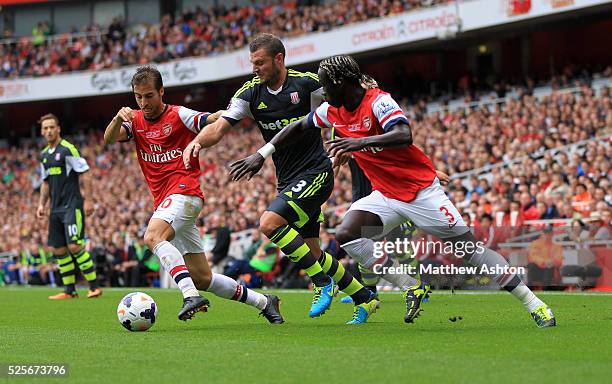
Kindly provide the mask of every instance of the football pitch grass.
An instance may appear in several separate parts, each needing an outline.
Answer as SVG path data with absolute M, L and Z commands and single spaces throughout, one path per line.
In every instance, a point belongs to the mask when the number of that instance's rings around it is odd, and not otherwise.
M 141 383 L 435 383 L 548 382 L 552 383 L 609 382 L 612 372 L 612 295 L 544 293 L 540 296 L 554 309 L 559 326 L 548 329 L 538 329 L 529 315 L 515 299 L 503 292 L 460 293 L 434 292 L 421 317 L 413 324 L 403 324 L 404 307 L 401 294 L 383 293 L 381 306 L 366 325 L 350 326 L 343 324 L 352 316 L 352 305 L 334 302 L 331 309 L 321 318 L 311 319 L 306 316 L 312 294 L 304 291 L 272 291 L 281 297 L 286 324 L 271 325 L 253 308 L 207 295 L 211 301 L 211 310 L 186 323 L 176 320 L 181 303 L 177 290 L 140 289 L 156 299 L 160 311 L 155 325 L 148 332 L 128 332 L 117 322 L 116 307 L 122 296 L 138 289 L 106 289 L 101 299 L 85 299 L 86 290 L 80 289 L 81 299 L 55 302 L 46 299 L 58 289 L 0 287 L 0 364 L 69 363 L 68 378 L 0 378 L 0 382 Z

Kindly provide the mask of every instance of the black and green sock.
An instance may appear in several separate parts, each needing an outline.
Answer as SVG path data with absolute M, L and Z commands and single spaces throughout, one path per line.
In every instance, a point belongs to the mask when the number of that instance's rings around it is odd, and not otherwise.
M 283 225 L 274 230 L 269 237 L 271 241 L 277 245 L 287 257 L 307 273 L 314 285 L 321 287 L 330 283 L 329 277 L 323 271 L 321 267 L 300 234 L 288 225 Z
M 75 289 L 75 266 L 74 262 L 72 258 L 68 253 L 63 255 L 54 255 L 57 261 L 59 266 L 59 270 L 63 285 L 64 285 L 64 289 L 67 294 L 74 294 L 76 290 Z
M 85 278 L 88 282 L 91 290 L 95 290 L 98 286 L 97 277 L 94 265 L 90 255 L 88 251 L 83 248 L 76 253 L 72 255 L 76 261 L 79 267 Z
M 324 272 L 334 280 L 338 286 L 339 289 L 351 297 L 356 305 L 369 301 L 371 295 L 370 291 L 363 286 L 358 280 L 353 277 L 351 273 L 346 271 L 343 265 L 340 263 L 327 252 L 323 252 L 319 260 L 319 262 Z
M 377 285 L 380 280 L 380 276 L 375 273 L 369 269 L 365 267 L 360 263 L 358 265 L 358 269 L 361 275 L 361 278 L 364 286 L 372 292 L 377 294 Z

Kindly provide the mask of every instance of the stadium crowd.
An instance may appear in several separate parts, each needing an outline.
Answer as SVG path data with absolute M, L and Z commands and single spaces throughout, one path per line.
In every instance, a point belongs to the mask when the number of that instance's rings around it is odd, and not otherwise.
M 528 219 L 581 219 L 587 230 L 586 238 L 608 239 L 612 201 L 610 128 L 612 124 L 612 101 L 609 88 L 603 88 L 597 96 L 589 86 L 583 84 L 576 94 L 556 92 L 538 99 L 527 92 L 516 99 L 492 107 L 418 115 L 412 122 L 414 142 L 430 156 L 437 168 L 451 175 L 493 164 L 507 164 L 492 168 L 489 178 L 476 175 L 454 179 L 447 188 L 449 195 L 469 223 L 477 229 L 484 225 L 520 227 Z M 100 131 L 70 138 L 89 161 L 97 192 L 89 197 L 95 206 L 95 213 L 86 220 L 89 247 L 99 256 L 98 261 L 107 264 L 109 282 L 127 284 L 134 279 L 124 274 L 139 261 L 142 266 L 146 260 L 133 258 L 128 251 L 142 234 L 152 210 L 152 202 L 131 144 L 127 143 L 104 147 Z M 203 235 L 224 228 L 227 233 L 256 227 L 258 219 L 275 193 L 275 173 L 271 162 L 249 182 L 234 183 L 229 180 L 227 163 L 256 151 L 263 143 L 260 133 L 253 125 L 245 124 L 229 134 L 219 145 L 206 151 L 201 159 L 202 185 L 207 200 L 198 223 Z M 41 143 L 25 141 L 18 146 L 0 149 L 0 251 L 20 255 L 12 265 L 17 265 L 41 248 L 46 238 L 46 220 L 38 220 L 35 215 L 40 180 L 38 159 Z M 333 228 L 351 199 L 351 183 L 348 168 L 344 167 L 337 176 L 335 189 L 329 200 L 326 218 L 326 228 Z M 583 151 L 558 150 L 556 154 L 546 151 L 596 137 L 604 138 L 588 142 Z M 216 257 L 215 263 L 227 256 L 227 248 Z
M 337 27 L 374 18 L 383 17 L 452 1 L 448 0 L 360 0 L 356 1 L 338 0 L 331 4 L 300 5 L 295 1 L 276 1 L 241 7 L 226 7 L 223 3 L 206 9 L 187 10 L 176 16 L 165 14 L 157 24 L 126 26 L 123 19 L 115 18 L 109 26 L 92 25 L 81 31 L 57 36 L 53 35 L 53 26 L 44 20 L 33 28 L 32 36 L 6 40 L 0 44 L 0 78 L 9 78 L 29 76 L 42 76 L 71 71 L 107 69 L 128 65 L 165 62 L 177 58 L 213 55 L 241 48 L 248 44 L 250 37 L 262 32 L 270 32 L 282 37 L 291 37 L 309 33 L 328 31 Z

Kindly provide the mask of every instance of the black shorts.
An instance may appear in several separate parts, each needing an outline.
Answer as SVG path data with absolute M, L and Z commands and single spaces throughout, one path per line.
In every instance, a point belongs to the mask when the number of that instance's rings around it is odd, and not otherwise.
M 277 213 L 288 221 L 290 225 L 298 231 L 303 238 L 318 238 L 319 234 L 320 224 L 323 220 L 323 215 L 320 207 L 325 203 L 333 191 L 334 183 L 334 177 L 332 167 L 322 172 L 304 173 L 301 177 L 297 178 L 281 191 L 276 198 L 272 201 L 267 210 Z
M 67 210 L 58 212 L 51 212 L 49 220 L 48 235 L 48 245 L 56 248 L 63 247 L 71 243 L 83 245 L 84 243 L 85 229 L 85 219 L 82 205 Z

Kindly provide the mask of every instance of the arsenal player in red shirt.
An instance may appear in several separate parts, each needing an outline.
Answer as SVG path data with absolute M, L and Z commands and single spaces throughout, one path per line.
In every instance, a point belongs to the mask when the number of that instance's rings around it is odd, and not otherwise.
M 204 203 L 204 196 L 200 188 L 199 167 L 184 168 L 181 156 L 185 148 L 205 125 L 213 122 L 220 116 L 222 111 L 213 114 L 195 111 L 185 107 L 165 104 L 162 99 L 164 92 L 162 77 L 158 70 L 149 65 L 138 68 L 131 82 L 134 95 L 140 110 L 133 110 L 128 107 L 121 108 L 107 127 L 104 136 L 105 143 L 134 140 L 140 166 L 154 199 L 154 212 L 149 222 L 144 238 L 146 244 L 158 257 L 165 270 L 170 274 L 182 292 L 184 299 L 183 306 L 178 316 L 180 320 L 190 319 L 199 311 L 207 311 L 210 302 L 199 294 L 198 289 L 208 291 L 223 298 L 237 300 L 260 309 L 262 314 L 272 323 L 282 323 L 283 319 L 280 313 L 278 296 L 263 295 L 240 285 L 234 280 L 224 275 L 212 273 L 205 257 L 201 239 L 195 223 Z

